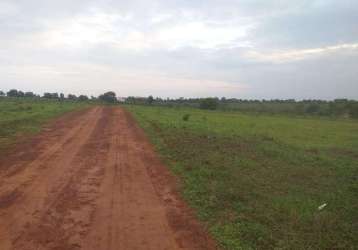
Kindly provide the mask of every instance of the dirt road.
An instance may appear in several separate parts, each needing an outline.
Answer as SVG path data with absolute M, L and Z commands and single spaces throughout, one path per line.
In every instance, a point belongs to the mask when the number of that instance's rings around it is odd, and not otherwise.
M 208 238 L 188 208 L 180 199 L 175 189 L 175 180 L 158 159 L 142 131 L 127 112 L 120 108 L 96 107 L 84 111 L 68 114 L 58 119 L 46 127 L 42 133 L 29 141 L 18 146 L 11 152 L 0 159 L 0 249 L 38 250 L 49 249 L 64 250 L 71 249 L 122 250 L 143 249 L 155 250 L 166 249 L 215 249 L 213 242 Z

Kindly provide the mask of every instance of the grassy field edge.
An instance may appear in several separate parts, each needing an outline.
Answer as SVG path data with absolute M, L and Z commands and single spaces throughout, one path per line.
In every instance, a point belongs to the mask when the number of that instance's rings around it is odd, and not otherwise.
M 13 147 L 19 142 L 30 136 L 32 136 L 40 132 L 43 126 L 44 125 L 54 119 L 69 112 L 73 112 L 79 110 L 89 107 L 89 104 L 76 102 L 66 101 L 63 102 L 59 101 L 17 98 L 0 98 L 0 154 Z
M 147 135 L 164 161 L 175 175 L 181 178 L 183 198 L 196 210 L 198 218 L 205 223 L 211 233 L 224 249 L 354 249 L 355 242 L 354 237 L 357 200 L 354 195 L 358 189 L 353 179 L 357 174 L 356 161 L 358 153 L 354 149 L 358 142 L 356 136 L 351 132 L 357 130 L 357 123 L 353 121 L 340 121 L 312 118 L 274 117 L 235 113 L 230 114 L 217 111 L 203 111 L 192 109 L 185 109 L 127 106 Z M 326 202 L 330 205 L 319 212 L 318 206 Z M 191 118 L 185 121 L 186 114 Z

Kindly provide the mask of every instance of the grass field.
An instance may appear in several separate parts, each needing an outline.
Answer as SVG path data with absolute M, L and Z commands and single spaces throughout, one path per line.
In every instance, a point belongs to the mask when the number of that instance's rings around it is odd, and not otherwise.
M 339 120 L 244 114 L 226 112 L 139 106 L 127 106 L 147 133 L 166 163 L 182 181 L 182 192 L 184 197 L 195 210 L 199 218 L 207 225 L 210 231 L 224 249 L 354 249 L 358 244 L 358 180 L 358 122 L 351 120 Z M 317 208 L 324 203 L 328 204 L 322 210 Z M 182 118 L 186 115 L 187 121 Z
M 0 98 L 0 154 L 5 149 L 9 147 L 16 142 L 16 139 L 38 132 L 41 128 L 42 124 L 50 119 L 58 116 L 66 112 L 81 108 L 87 105 L 86 103 L 74 102 L 62 102 L 39 99 L 17 98 Z

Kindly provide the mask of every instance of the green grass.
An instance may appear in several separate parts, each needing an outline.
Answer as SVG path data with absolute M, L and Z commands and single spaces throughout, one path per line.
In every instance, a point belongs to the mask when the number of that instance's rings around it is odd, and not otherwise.
M 63 102 L 47 100 L 26 98 L 0 98 L 0 154 L 10 147 L 15 144 L 17 140 L 25 136 L 39 132 L 43 124 L 50 119 L 70 111 L 88 106 L 86 103 L 72 102 Z
M 224 249 L 354 249 L 358 244 L 358 182 L 358 122 L 351 120 L 334 120 L 315 118 L 299 118 L 280 116 L 258 115 L 190 109 L 180 109 L 159 107 L 127 106 L 147 133 L 158 151 L 174 173 L 182 180 L 182 195 L 196 211 L 199 218 L 207 225 L 209 230 Z M 317 208 L 324 203 L 328 204 L 322 211 Z M 189 114 L 188 122 L 183 119 L 184 114 Z

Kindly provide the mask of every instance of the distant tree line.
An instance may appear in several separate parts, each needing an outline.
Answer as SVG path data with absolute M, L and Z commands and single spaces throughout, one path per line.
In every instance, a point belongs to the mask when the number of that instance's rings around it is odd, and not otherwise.
M 97 97 L 91 96 L 90 98 L 86 95 L 82 95 L 68 94 L 66 97 L 63 93 L 59 93 L 55 92 L 56 93 L 45 92 L 42 96 L 37 94 L 35 94 L 32 92 L 24 92 L 20 90 L 14 89 L 12 89 L 7 92 L 5 93 L 6 92 L 0 90 L 0 97 L 22 98 L 32 98 L 45 99 L 62 101 L 66 100 L 75 101 L 95 101 L 109 103 L 118 103 L 117 98 L 115 92 L 110 91 L 103 94 Z
M 130 96 L 124 99 L 125 104 L 146 105 L 164 106 L 173 107 L 190 107 L 211 110 L 217 110 L 215 109 L 230 111 L 252 112 L 259 113 L 281 114 L 310 115 L 329 116 L 358 118 L 358 101 L 345 99 L 337 99 L 332 101 L 318 100 L 305 100 L 297 101 L 293 99 L 279 100 L 281 99 L 265 100 L 251 100 L 231 98 L 219 98 L 215 97 L 205 98 L 178 98 L 174 99 L 168 98 L 165 99 L 151 96 L 145 97 L 138 97 Z M 6 93 L 0 90 L 0 97 L 35 98 L 55 100 L 62 101 L 66 100 L 73 101 L 86 101 L 108 103 L 117 103 L 118 99 L 115 92 L 110 91 L 100 95 L 98 97 L 83 95 L 68 94 L 66 97 L 63 93 L 53 93 L 45 92 L 42 96 L 29 92 L 25 92 L 15 89 L 11 89 Z
M 358 102 L 354 100 L 342 99 L 337 99 L 332 101 L 318 100 L 305 100 L 297 101 L 293 99 L 279 100 L 281 99 L 267 100 L 250 100 L 231 98 L 182 98 L 172 99 L 168 98 L 164 99 L 158 97 L 154 99 L 152 96 L 146 97 L 135 97 L 131 96 L 125 99 L 125 103 L 129 104 L 162 106 L 179 107 L 192 107 L 211 110 L 219 109 L 220 110 L 250 112 L 260 113 L 283 114 L 308 115 L 330 116 L 358 118 Z

